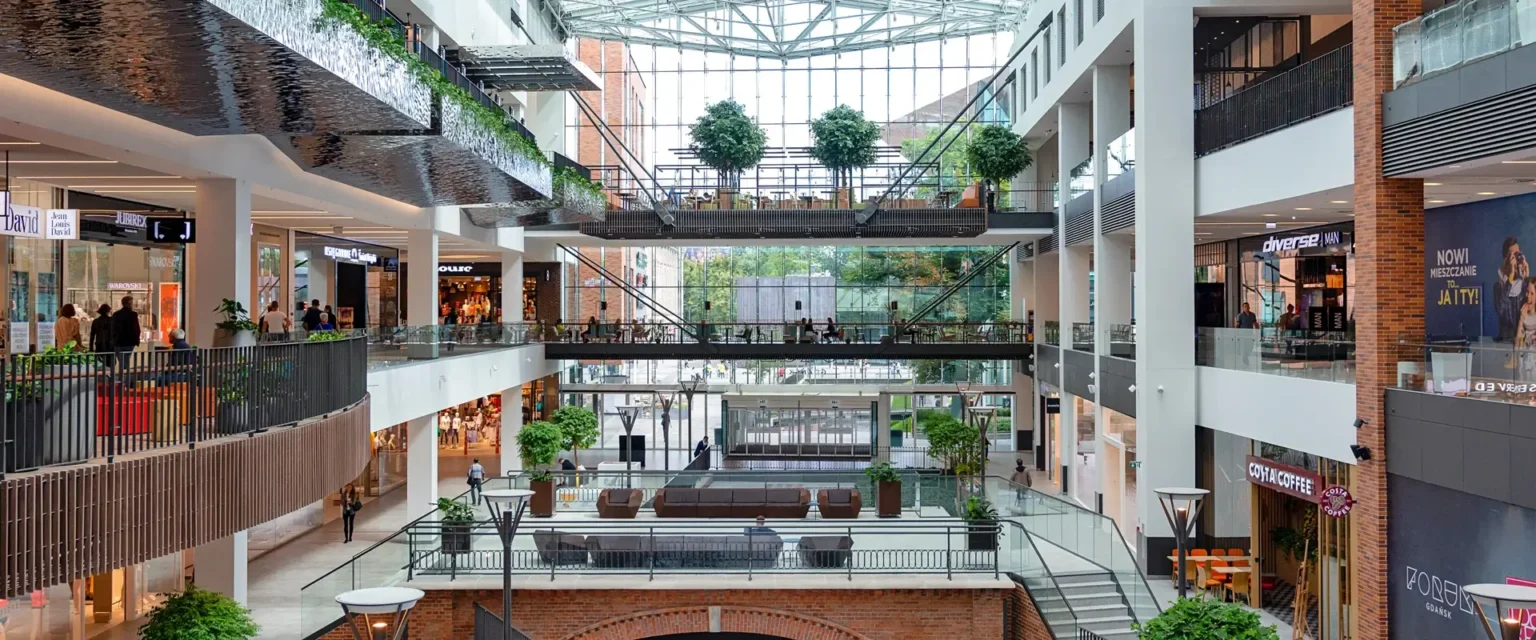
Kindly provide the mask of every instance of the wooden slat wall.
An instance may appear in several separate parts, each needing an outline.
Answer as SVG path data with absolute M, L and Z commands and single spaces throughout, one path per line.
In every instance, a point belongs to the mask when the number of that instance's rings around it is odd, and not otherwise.
M 0 597 L 18 597 L 30 591 L 141 562 L 218 539 L 309 505 L 356 478 L 369 459 L 369 399 L 365 397 L 357 406 L 327 417 L 250 437 L 238 436 L 198 444 L 195 449 L 164 450 L 133 457 L 7 476 L 0 489 Z

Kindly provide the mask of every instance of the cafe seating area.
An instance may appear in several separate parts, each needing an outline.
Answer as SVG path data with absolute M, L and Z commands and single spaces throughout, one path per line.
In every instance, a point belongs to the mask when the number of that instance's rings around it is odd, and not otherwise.
M 1228 602 L 1240 602 L 1251 605 L 1258 601 L 1255 588 L 1258 584 L 1254 575 L 1257 560 L 1243 549 L 1202 549 L 1189 549 L 1185 569 L 1185 577 L 1194 588 Z M 1169 560 L 1178 563 L 1178 555 L 1170 555 Z

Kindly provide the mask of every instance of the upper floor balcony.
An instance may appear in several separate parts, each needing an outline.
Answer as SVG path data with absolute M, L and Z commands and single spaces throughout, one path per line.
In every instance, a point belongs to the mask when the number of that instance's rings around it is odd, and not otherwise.
M 545 344 L 546 357 L 562 359 L 602 359 L 620 356 L 626 359 L 818 359 L 851 358 L 975 360 L 1021 359 L 1032 353 L 1032 339 L 1025 324 L 1010 322 L 938 322 L 861 324 L 775 323 L 700 323 L 693 325 L 592 322 L 540 327 L 538 340 Z

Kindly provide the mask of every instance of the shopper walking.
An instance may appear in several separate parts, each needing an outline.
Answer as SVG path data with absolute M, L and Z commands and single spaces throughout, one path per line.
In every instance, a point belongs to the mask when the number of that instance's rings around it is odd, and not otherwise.
M 60 318 L 56 325 L 55 346 L 60 349 L 81 350 L 85 348 L 85 342 L 81 335 L 80 321 L 76 317 L 76 310 L 73 304 L 65 304 L 60 311 Z
M 485 478 L 485 470 L 476 457 L 472 462 L 468 470 L 467 479 L 473 504 L 478 505 L 483 487 L 483 483 Z
M 292 327 L 292 319 L 285 313 L 281 311 L 277 301 L 273 301 L 268 304 L 266 312 L 259 318 L 259 329 L 262 334 L 268 336 L 280 336 L 291 331 Z
M 319 325 L 322 313 L 320 299 L 313 299 L 310 304 L 309 308 L 305 310 L 302 320 L 302 325 L 306 331 L 316 331 Z
M 121 299 L 121 307 L 111 316 L 111 328 L 113 347 L 116 352 L 131 352 L 141 344 L 141 328 L 138 314 L 134 309 L 134 298 L 129 294 Z
M 1016 503 L 1022 505 L 1028 494 L 1029 489 L 1032 488 L 1032 478 L 1028 467 L 1026 467 L 1022 458 L 1016 458 L 1016 466 L 1011 478 L 1011 482 L 1015 483 L 1016 499 Z
M 353 485 L 349 484 L 344 488 L 342 495 L 342 514 L 344 526 L 344 543 L 352 542 L 355 526 L 355 518 L 357 513 L 362 507 L 358 491 Z
M 111 307 L 107 304 L 101 304 L 97 310 L 98 316 L 90 323 L 89 351 L 103 355 L 99 356 L 103 364 L 110 367 L 113 363 L 110 353 L 115 349 L 112 336 Z

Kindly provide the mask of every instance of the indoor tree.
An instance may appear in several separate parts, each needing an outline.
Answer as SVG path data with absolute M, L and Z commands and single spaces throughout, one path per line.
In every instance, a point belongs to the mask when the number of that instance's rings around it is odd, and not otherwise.
M 1026 141 L 1006 127 L 998 125 L 986 125 L 977 129 L 966 150 L 971 169 L 995 190 L 1005 181 L 1032 165 L 1033 159 Z
M 1264 627 L 1256 610 L 1238 605 L 1223 603 L 1218 600 L 1203 598 L 1183 598 L 1147 623 L 1133 625 L 1139 640 L 1280 640 L 1274 626 Z
M 729 99 L 706 106 L 705 113 L 688 129 L 693 143 L 689 146 L 699 160 L 719 173 L 722 186 L 739 187 L 740 173 L 757 165 L 763 156 L 767 138 L 765 130 L 745 114 L 745 105 Z
M 862 112 L 845 105 L 838 105 L 810 122 L 813 143 L 810 152 L 811 156 L 832 172 L 835 189 L 851 188 L 853 170 L 865 167 L 876 161 L 875 144 L 880 136 L 880 130 L 875 124 L 867 120 Z
M 142 640 L 242 640 L 255 637 L 261 628 L 252 621 L 250 611 L 231 598 L 217 592 L 203 589 L 193 583 L 180 593 L 172 595 L 152 611 L 148 622 L 137 631 Z
M 561 430 L 561 448 L 570 450 L 573 455 L 573 463 L 579 464 L 578 451 L 583 448 L 588 448 L 594 445 L 600 436 L 600 432 L 597 418 L 593 411 L 584 407 L 573 405 L 565 405 L 556 410 L 549 419 Z

